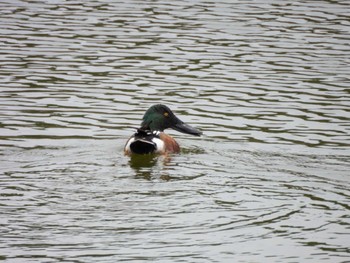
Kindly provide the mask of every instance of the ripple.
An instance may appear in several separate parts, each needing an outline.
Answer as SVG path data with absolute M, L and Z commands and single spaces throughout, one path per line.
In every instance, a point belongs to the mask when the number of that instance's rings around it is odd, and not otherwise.
M 347 3 L 343 1 L 321 2 L 281 2 L 261 3 L 245 1 L 234 3 L 229 1 L 207 2 L 186 1 L 167 3 L 159 2 L 129 1 L 124 3 L 95 1 L 86 2 L 68 1 L 64 6 L 55 1 L 45 3 L 20 1 L 0 3 L 1 45 L 0 75 L 3 79 L 0 97 L 0 136 L 1 188 L 0 201 L 3 216 L 1 220 L 2 259 L 60 261 L 68 259 L 87 262 L 99 260 L 106 262 L 127 261 L 198 262 L 231 262 L 233 258 L 238 262 L 278 259 L 287 262 L 339 262 L 348 256 L 346 229 L 348 225 L 348 186 L 350 125 L 348 81 L 349 45 Z M 140 123 L 145 110 L 152 104 L 161 102 L 170 106 L 180 118 L 204 131 L 204 137 L 193 138 L 170 131 L 181 144 L 182 153 L 165 158 L 152 157 L 148 160 L 136 161 L 122 156 L 122 149 L 126 139 Z

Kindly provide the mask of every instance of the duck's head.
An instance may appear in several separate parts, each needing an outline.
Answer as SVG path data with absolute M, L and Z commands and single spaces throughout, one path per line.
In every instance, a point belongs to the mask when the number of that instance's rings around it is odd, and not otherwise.
M 162 104 L 158 104 L 150 107 L 143 116 L 142 129 L 156 131 L 163 131 L 168 128 L 171 128 L 175 130 L 180 132 L 197 136 L 199 136 L 203 133 L 191 126 L 186 124 L 176 117 L 174 113 L 166 106 Z

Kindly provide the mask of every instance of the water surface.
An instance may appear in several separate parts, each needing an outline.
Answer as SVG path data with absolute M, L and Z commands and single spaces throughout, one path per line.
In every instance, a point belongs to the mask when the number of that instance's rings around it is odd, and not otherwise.
M 347 262 L 350 257 L 349 183 L 350 157 L 350 114 L 349 69 L 350 59 L 349 4 L 345 1 L 172 1 L 67 1 L 63 4 L 56 1 L 1 1 L 0 6 L 0 77 L 0 194 L 0 259 L 6 262 L 313 262 Z M 169 131 L 183 147 L 181 153 L 168 157 L 129 158 L 123 155 L 123 147 L 127 139 L 140 124 L 143 113 L 151 104 L 165 103 L 184 121 L 202 130 L 205 136 L 197 138 Z

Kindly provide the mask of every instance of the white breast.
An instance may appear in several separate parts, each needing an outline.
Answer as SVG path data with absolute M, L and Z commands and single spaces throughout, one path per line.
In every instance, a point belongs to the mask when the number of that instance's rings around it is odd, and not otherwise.
M 157 147 L 157 153 L 164 152 L 165 148 L 165 145 L 163 141 L 158 138 L 154 138 L 153 137 L 152 142 L 156 143 Z

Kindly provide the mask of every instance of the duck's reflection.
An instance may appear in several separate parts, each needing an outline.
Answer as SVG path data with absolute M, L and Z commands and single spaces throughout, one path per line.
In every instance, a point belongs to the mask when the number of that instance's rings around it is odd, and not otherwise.
M 166 167 L 170 160 L 170 156 L 160 156 L 156 154 L 146 154 L 144 155 L 134 154 L 130 156 L 129 164 L 131 168 L 135 171 L 135 176 L 144 178 L 150 180 L 155 177 L 159 178 L 163 180 L 170 180 L 170 176 L 168 175 Z

